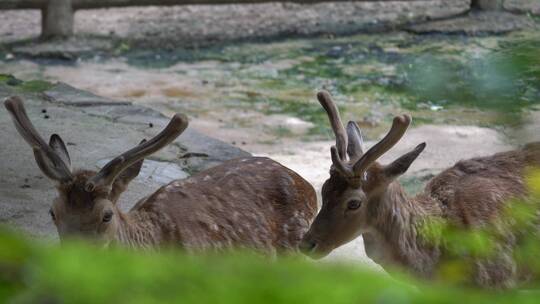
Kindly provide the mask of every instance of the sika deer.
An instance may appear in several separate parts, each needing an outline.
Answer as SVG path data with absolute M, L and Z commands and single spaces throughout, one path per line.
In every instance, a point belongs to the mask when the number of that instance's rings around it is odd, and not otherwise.
M 271 255 L 285 250 L 295 250 L 316 212 L 316 196 L 313 187 L 293 171 L 267 158 L 254 157 L 231 160 L 186 179 L 173 181 L 139 202 L 127 213 L 121 212 L 115 203 L 132 179 L 138 175 L 144 158 L 169 144 L 187 128 L 188 122 L 186 117 L 180 114 L 174 116 L 164 130 L 155 137 L 113 159 L 98 172 L 83 170 L 72 171 L 68 152 L 61 138 L 57 134 L 52 135 L 49 144 L 42 139 L 29 120 L 21 99 L 16 96 L 5 100 L 5 106 L 10 113 L 18 131 L 25 141 L 32 147 L 37 164 L 44 174 L 57 183 L 58 198 L 53 203 L 50 213 L 61 239 L 73 235 L 91 238 L 107 244 L 120 243 L 129 247 L 155 247 L 163 245 L 178 245 L 190 252 L 205 250 L 240 248 L 254 249 Z
M 382 165 L 375 161 L 396 144 L 404 134 L 411 121 L 410 115 L 395 116 L 390 132 L 379 142 L 365 153 L 362 149 L 362 138 L 356 122 L 349 122 L 345 131 L 338 110 L 328 93 L 320 92 L 317 97 L 327 113 L 336 138 L 336 145 L 331 148 L 332 165 L 330 169 L 330 177 L 322 187 L 322 208 L 300 245 L 304 253 L 315 258 L 323 257 L 336 248 L 362 235 L 367 255 L 386 269 L 398 266 L 425 278 L 435 277 L 440 266 L 449 255 L 444 247 L 428 240 L 420 231 L 421 227 L 430 220 L 437 219 L 467 229 L 475 227 L 486 227 L 500 216 L 509 199 L 526 195 L 524 173 L 527 167 L 540 167 L 540 142 L 528 144 L 524 148 L 491 156 L 460 161 L 431 180 L 420 195 L 409 198 L 396 179 L 408 170 L 411 164 L 427 146 L 424 142 L 388 165 Z M 497 252 L 487 260 L 473 260 L 474 270 L 469 280 L 481 286 L 502 287 L 512 286 L 520 274 L 512 257 L 512 246 L 517 240 L 517 235 L 511 231 L 504 230 L 505 241 L 497 245 Z

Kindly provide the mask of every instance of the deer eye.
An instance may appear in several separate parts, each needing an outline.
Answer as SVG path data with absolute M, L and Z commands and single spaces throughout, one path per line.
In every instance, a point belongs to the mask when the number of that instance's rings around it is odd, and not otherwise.
M 56 219 L 54 211 L 51 209 L 50 208 L 49 213 L 53 221 L 57 220 Z
M 104 214 L 103 218 L 103 222 L 110 222 L 112 218 L 113 214 L 113 212 L 111 211 L 106 211 Z
M 349 210 L 353 210 L 357 209 L 361 206 L 362 202 L 359 200 L 352 200 L 348 202 L 347 207 Z

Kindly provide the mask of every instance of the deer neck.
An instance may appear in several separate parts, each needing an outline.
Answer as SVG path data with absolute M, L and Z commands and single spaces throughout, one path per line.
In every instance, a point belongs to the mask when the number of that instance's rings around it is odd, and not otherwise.
M 374 230 L 364 235 L 366 253 L 384 268 L 398 266 L 425 277 L 431 276 L 434 266 L 438 259 L 439 253 L 437 248 L 423 238 L 420 231 L 435 212 L 427 204 L 418 202 L 416 198 L 410 198 L 398 182 L 393 182 L 386 190 L 377 195 L 378 202 L 370 205 L 374 205 L 371 216 L 374 220 Z
M 117 210 L 118 220 L 118 224 L 115 237 L 117 243 L 130 248 L 153 248 L 159 245 L 162 241 L 160 234 L 161 229 L 160 228 L 151 217 L 151 215 L 145 212 L 135 212 L 123 213 L 119 210 Z

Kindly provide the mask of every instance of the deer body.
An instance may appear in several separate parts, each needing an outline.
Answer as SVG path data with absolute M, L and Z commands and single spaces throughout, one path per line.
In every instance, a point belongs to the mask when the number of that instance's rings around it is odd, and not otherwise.
M 438 247 L 423 238 L 419 230 L 426 220 L 437 218 L 462 228 L 487 227 L 500 217 L 502 212 L 511 199 L 524 197 L 527 193 L 524 177 L 528 168 L 540 168 L 540 143 L 531 143 L 521 149 L 478 158 L 460 161 L 428 182 L 423 192 L 410 199 L 396 180 L 390 185 L 377 203 L 368 205 L 373 208 L 367 211 L 373 215 L 370 222 L 373 227 L 371 232 L 362 233 L 366 253 L 369 257 L 384 268 L 400 266 L 422 277 L 429 278 L 435 276 L 440 262 L 444 262 L 446 255 L 443 248 Z M 506 244 L 501 244 L 496 258 L 498 262 L 480 261 L 476 263 L 477 269 L 472 278 L 477 284 L 489 286 L 510 286 L 515 284 L 518 277 L 522 276 L 512 257 L 512 247 L 519 238 L 511 230 L 498 232 L 505 234 Z
M 37 164 L 45 175 L 56 182 L 58 195 L 51 208 L 50 213 L 62 241 L 66 237 L 79 236 L 96 240 L 105 244 L 117 243 L 136 248 L 150 248 L 162 246 L 179 246 L 190 252 L 209 250 L 250 249 L 269 254 L 296 249 L 316 212 L 317 204 L 316 194 L 312 186 L 293 171 L 267 158 L 254 157 L 232 160 L 199 173 L 187 179 L 174 181 L 141 200 L 127 214 L 120 211 L 116 203 L 131 181 L 139 174 L 144 158 L 169 144 L 187 128 L 187 118 L 177 113 L 162 132 L 110 161 L 98 172 L 83 170 L 72 171 L 70 158 L 64 143 L 58 135 L 52 135 L 48 145 L 41 137 L 30 122 L 21 99 L 17 97 L 10 97 L 4 103 L 22 137 L 32 147 Z
M 540 143 L 531 143 L 518 150 L 500 153 L 490 156 L 460 161 L 428 182 L 423 192 L 414 197 L 409 197 L 396 179 L 405 172 L 426 146 L 424 142 L 386 166 L 375 161 L 398 142 L 405 132 L 412 119 L 406 115 L 396 117 L 388 134 L 378 143 L 366 152 L 362 151 L 362 138 L 357 123 L 349 122 L 345 131 L 336 107 L 328 93 L 322 91 L 317 97 L 327 112 L 336 137 L 336 145 L 331 150 L 333 164 L 330 170 L 330 177 L 324 184 L 322 190 L 323 205 L 314 222 L 304 237 L 301 246 L 303 252 L 313 257 L 324 256 L 341 245 L 359 236 L 363 236 L 366 254 L 385 269 L 398 267 L 424 278 L 436 277 L 443 263 L 455 258 L 439 240 L 428 239 L 422 230 L 430 221 L 437 220 L 459 228 L 470 229 L 480 227 L 487 227 L 494 230 L 500 238 L 493 257 L 478 259 L 473 259 L 468 281 L 481 286 L 498 287 L 512 287 L 523 275 L 521 265 L 517 265 L 512 256 L 512 249 L 519 240 L 519 235 L 500 223 L 503 210 L 511 198 L 522 198 L 527 194 L 525 175 L 528 168 L 540 168 Z
M 253 157 L 232 160 L 183 180 L 174 181 L 160 189 L 146 199 L 140 202 L 128 213 L 123 215 L 124 220 L 117 236 L 118 241 L 132 246 L 179 245 L 189 251 L 216 250 L 231 248 L 247 248 L 269 253 L 295 250 L 315 214 L 316 206 L 315 192 L 307 182 L 294 172 L 267 158 Z M 145 222 L 141 234 L 146 237 L 129 237 L 128 231 L 136 231 L 141 224 Z

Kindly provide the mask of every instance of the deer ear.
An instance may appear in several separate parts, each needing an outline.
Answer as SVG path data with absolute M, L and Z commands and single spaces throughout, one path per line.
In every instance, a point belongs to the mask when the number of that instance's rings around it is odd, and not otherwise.
M 363 142 L 363 138 L 360 130 L 356 122 L 352 121 L 349 121 L 346 129 L 348 140 L 347 152 L 350 159 L 358 159 L 363 153 L 362 148 Z
M 70 157 L 65 144 L 64 143 L 64 142 L 58 134 L 52 134 L 49 141 L 49 146 L 54 150 L 66 165 L 69 168 L 71 168 L 71 162 Z
M 403 155 L 384 168 L 384 172 L 386 176 L 393 178 L 397 177 L 405 173 L 409 168 L 412 163 L 426 147 L 426 143 L 422 143 L 414 148 L 413 150 Z

